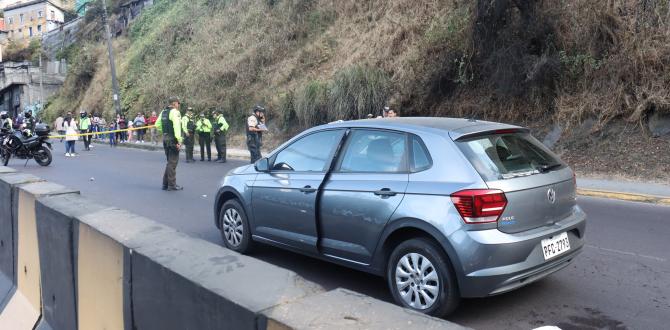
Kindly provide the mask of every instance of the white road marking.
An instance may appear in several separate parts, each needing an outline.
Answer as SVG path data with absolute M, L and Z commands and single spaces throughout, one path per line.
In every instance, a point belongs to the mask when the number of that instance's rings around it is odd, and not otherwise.
M 603 251 L 615 253 L 623 255 L 638 257 L 649 259 L 661 262 L 666 262 L 667 260 L 668 259 L 658 257 L 645 255 L 632 252 L 623 251 L 619 250 L 604 248 L 596 246 L 590 245 L 584 245 L 587 247 L 592 248 Z

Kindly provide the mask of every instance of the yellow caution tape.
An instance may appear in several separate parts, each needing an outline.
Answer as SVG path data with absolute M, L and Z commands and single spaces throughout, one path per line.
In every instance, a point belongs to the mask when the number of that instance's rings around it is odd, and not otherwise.
M 157 127 L 154 125 L 149 125 L 151 126 L 146 126 L 133 128 L 114 130 L 101 132 L 81 133 L 77 134 L 55 135 L 50 135 L 49 138 L 57 138 L 76 137 L 85 136 L 102 135 L 120 132 L 124 132 L 131 131 L 147 129 Z

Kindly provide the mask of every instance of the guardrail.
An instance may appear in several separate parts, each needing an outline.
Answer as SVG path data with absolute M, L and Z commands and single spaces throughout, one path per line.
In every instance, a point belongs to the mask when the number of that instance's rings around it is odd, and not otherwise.
M 340 289 L 326 292 L 318 285 L 308 281 L 293 272 L 189 236 L 166 226 L 123 210 L 103 205 L 81 196 L 77 191 L 0 166 L 0 329 L 309 329 L 313 328 L 384 329 L 403 329 L 407 327 L 426 329 L 463 329 L 458 325 L 401 308 L 363 295 Z

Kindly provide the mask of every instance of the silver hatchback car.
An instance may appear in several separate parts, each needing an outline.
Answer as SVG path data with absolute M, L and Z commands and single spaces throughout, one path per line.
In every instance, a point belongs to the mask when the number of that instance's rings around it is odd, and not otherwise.
M 504 124 L 464 119 L 436 118 L 392 118 L 340 122 L 312 128 L 298 135 L 255 164 L 234 169 L 223 180 L 214 205 L 215 224 L 221 231 L 226 247 L 246 254 L 259 242 L 305 254 L 384 277 L 395 300 L 400 305 L 435 316 L 445 316 L 456 308 L 461 297 L 485 297 L 510 291 L 533 282 L 569 265 L 582 250 L 586 216 L 576 202 L 575 177 L 573 171 L 554 154 L 531 136 L 528 129 Z

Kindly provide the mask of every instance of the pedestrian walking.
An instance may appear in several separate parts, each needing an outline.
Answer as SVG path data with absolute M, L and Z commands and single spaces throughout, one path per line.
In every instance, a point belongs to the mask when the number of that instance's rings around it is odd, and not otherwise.
M 167 162 L 163 178 L 163 184 L 162 189 L 169 191 L 183 190 L 183 187 L 176 185 L 176 170 L 179 159 L 179 151 L 182 143 L 181 122 L 181 116 L 179 110 L 180 103 L 178 98 L 172 97 L 169 100 L 169 106 L 161 112 L 156 123 L 156 127 L 163 135 L 163 144 L 167 160 Z
M 66 135 L 65 139 L 66 143 L 66 150 L 65 157 L 72 157 L 76 156 L 75 147 L 75 143 L 79 137 L 77 136 L 78 130 L 78 126 L 76 120 L 72 117 L 72 113 L 68 112 L 64 120 L 63 126 Z
M 91 120 L 88 116 L 87 112 L 85 111 L 81 111 L 80 113 L 80 117 L 79 130 L 81 134 L 87 134 L 82 136 L 82 137 L 84 144 L 84 150 L 89 151 L 90 151 L 91 135 L 87 135 L 92 132 L 91 131 Z
M 157 143 L 157 139 L 158 135 L 157 134 L 157 130 L 155 127 L 151 127 L 150 130 L 150 135 L 151 141 L 155 146 Z M 153 126 L 155 125 L 157 120 L 157 116 L 155 111 L 152 111 L 150 116 L 147 121 L 147 125 L 149 126 Z
M 247 118 L 246 132 L 247 138 L 247 145 L 250 152 L 250 157 L 251 163 L 254 163 L 261 158 L 262 136 L 263 132 L 267 130 L 265 123 L 265 108 L 257 104 L 252 110 L 252 115 Z
M 65 136 L 65 131 L 63 128 L 64 119 L 62 116 L 58 116 L 56 120 L 55 119 L 54 127 L 56 130 L 58 135 L 60 135 L 61 137 L 60 140 L 61 144 L 64 140 L 64 137 L 62 137 L 64 134 Z
M 138 112 L 136 117 L 134 120 L 134 127 L 137 128 L 137 139 L 136 143 L 144 143 L 144 136 L 146 131 L 143 127 L 147 126 L 146 125 L 146 120 L 143 114 Z
M 186 163 L 190 163 L 194 162 L 193 152 L 195 140 L 195 129 L 196 127 L 194 119 L 194 114 L 192 108 L 189 107 L 186 113 L 182 118 L 182 130 L 184 137 L 184 143 L 186 150 Z
M 226 156 L 227 152 L 226 135 L 229 128 L 229 125 L 220 111 L 214 111 L 214 135 L 215 145 L 217 152 L 217 158 L 216 162 L 221 163 L 226 163 L 227 158 Z
M 200 150 L 201 161 L 205 161 L 204 160 L 206 150 L 207 156 L 207 160 L 211 162 L 211 137 L 212 125 L 209 119 L 206 117 L 204 112 L 201 112 L 198 120 L 196 123 L 196 131 L 198 135 Z

